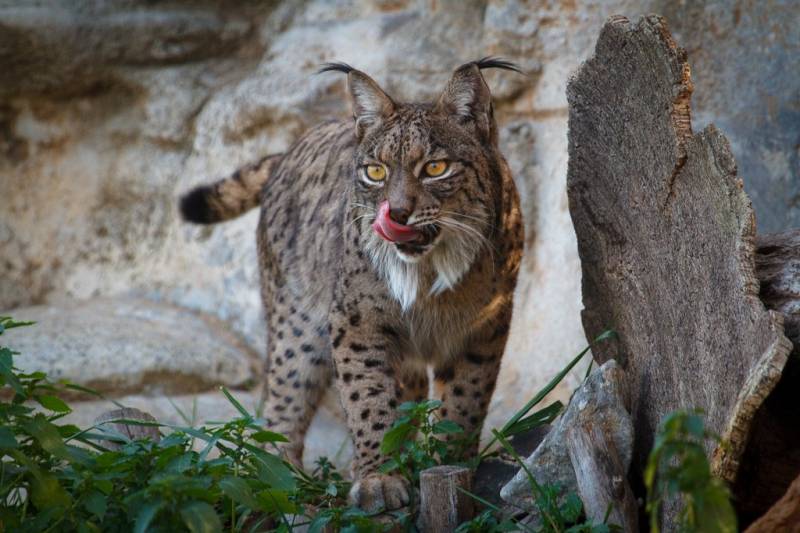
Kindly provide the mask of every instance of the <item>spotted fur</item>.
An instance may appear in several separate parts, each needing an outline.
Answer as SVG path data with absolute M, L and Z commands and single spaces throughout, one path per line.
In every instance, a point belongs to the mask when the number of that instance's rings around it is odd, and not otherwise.
M 482 68 L 516 69 L 512 64 L 490 58 L 458 67 L 438 99 L 428 103 L 396 103 L 367 75 L 344 64 L 329 64 L 322 70 L 346 72 L 354 121 L 328 122 L 311 129 L 283 154 L 268 157 L 243 175 L 253 177 L 241 188 L 242 175 L 191 192 L 182 203 L 186 218 L 199 223 L 225 220 L 254 204 L 260 194 L 261 214 L 257 234 L 263 300 L 267 315 L 269 364 L 265 390 L 265 415 L 271 429 L 285 433 L 292 442 L 285 448 L 290 459 L 299 463 L 305 433 L 324 390 L 335 379 L 355 443 L 353 500 L 366 509 L 395 508 L 408 503 L 407 488 L 401 478 L 377 473 L 384 459 L 378 451 L 383 435 L 395 420 L 397 404 L 407 399 L 422 399 L 429 394 L 427 367 L 432 367 L 443 403 L 441 415 L 462 425 L 469 432 L 479 432 L 492 394 L 509 329 L 513 294 L 522 251 L 523 233 L 517 191 L 499 147 L 490 93 L 481 73 Z M 371 227 L 379 204 L 385 200 L 407 217 L 406 223 L 418 227 L 423 237 L 412 243 L 398 244 L 382 240 Z M 364 166 L 372 163 L 384 164 L 389 174 L 380 185 L 364 178 Z M 423 176 L 420 169 L 430 160 L 448 161 L 447 173 L 440 177 Z

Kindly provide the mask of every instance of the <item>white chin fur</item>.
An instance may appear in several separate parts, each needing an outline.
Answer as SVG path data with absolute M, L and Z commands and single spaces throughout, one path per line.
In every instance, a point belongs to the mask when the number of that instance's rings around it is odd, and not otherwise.
M 454 288 L 471 267 L 478 250 L 470 239 L 466 239 L 459 234 L 442 236 L 431 251 L 425 254 L 411 256 L 401 252 L 394 246 L 373 235 L 368 251 L 373 264 L 386 283 L 393 298 L 397 300 L 404 312 L 411 308 L 416 301 L 420 289 L 423 267 L 422 260 L 429 262 L 435 273 L 435 278 L 428 291 L 428 295 L 435 296 Z

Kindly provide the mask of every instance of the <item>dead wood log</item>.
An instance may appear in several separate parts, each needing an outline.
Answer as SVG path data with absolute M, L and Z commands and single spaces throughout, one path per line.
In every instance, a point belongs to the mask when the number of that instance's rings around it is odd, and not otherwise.
M 771 507 L 767 513 L 760 518 L 747 529 L 744 533 L 800 533 L 800 477 L 797 477 L 789 487 L 784 496 Z
M 113 420 L 135 420 L 149 423 L 158 421 L 153 416 L 148 413 L 135 408 L 121 408 L 105 412 L 95 418 L 94 424 L 102 431 L 105 427 L 129 439 L 134 440 L 144 438 L 149 438 L 155 442 L 159 442 L 162 437 L 157 426 L 127 424 L 120 422 L 110 422 Z M 101 441 L 100 444 L 108 449 L 115 450 L 122 448 L 122 444 L 116 441 L 111 440 Z
M 775 388 L 755 414 L 749 440 L 743 455 L 740 470 L 733 488 L 740 525 L 745 526 L 762 515 L 786 492 L 792 481 L 800 475 L 800 228 L 779 234 L 759 236 L 757 240 L 756 271 L 761 284 L 760 296 L 767 308 L 781 312 L 784 316 L 785 333 L 794 344 L 794 350 L 785 367 L 782 377 Z
M 473 510 L 473 503 L 472 498 L 458 489 L 471 490 L 471 470 L 465 467 L 449 465 L 444 465 L 426 469 L 420 473 L 420 512 L 418 520 L 418 527 L 422 533 L 443 533 L 455 531 L 458 525 L 472 518 Z
M 571 462 L 576 474 L 578 490 L 587 516 L 594 523 L 602 523 L 609 509 L 608 523 L 619 526 L 627 533 L 638 533 L 638 512 L 635 498 L 627 480 L 627 470 L 614 443 L 614 439 L 599 421 L 585 420 L 583 423 L 568 429 L 566 442 Z
M 593 57 L 582 66 L 568 86 L 569 130 L 568 198 L 582 264 L 583 306 L 582 321 L 588 339 L 610 328 L 618 331 L 619 341 L 600 344 L 592 353 L 599 363 L 615 358 L 624 366 L 630 387 L 635 430 L 635 469 L 642 472 L 659 420 L 669 412 L 683 408 L 700 408 L 706 413 L 707 428 L 721 435 L 730 445 L 714 450 L 713 471 L 728 481 L 735 480 L 755 414 L 780 378 L 792 345 L 784 335 L 782 315 L 765 309 L 758 297 L 759 284 L 755 274 L 755 222 L 751 204 L 736 173 L 736 166 L 726 138 L 712 125 L 699 134 L 692 134 L 689 109 L 692 86 L 685 52 L 676 46 L 662 18 L 648 15 L 633 26 L 623 17 L 611 17 L 602 30 Z M 667 507 L 664 525 L 668 528 L 676 508 Z

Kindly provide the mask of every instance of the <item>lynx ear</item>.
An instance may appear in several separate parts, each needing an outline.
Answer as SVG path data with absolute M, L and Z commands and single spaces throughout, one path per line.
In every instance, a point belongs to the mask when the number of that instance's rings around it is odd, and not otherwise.
M 393 101 L 379 86 L 374 80 L 364 73 L 343 63 L 328 63 L 318 72 L 335 71 L 348 73 L 348 86 L 353 114 L 355 120 L 358 138 L 362 138 L 365 131 L 390 116 L 395 110 L 396 105 Z
M 454 115 L 464 122 L 470 121 L 475 123 L 477 130 L 493 139 L 496 135 L 491 93 L 481 73 L 483 68 L 497 68 L 521 72 L 517 66 L 510 62 L 495 58 L 488 57 L 480 60 L 464 64 L 456 70 L 438 100 L 437 106 L 440 111 Z
M 491 109 L 491 95 L 488 87 L 483 78 L 476 63 L 468 63 L 458 68 L 454 73 L 439 98 L 437 105 L 441 110 L 457 116 L 462 119 L 478 119 L 480 115 L 489 113 Z

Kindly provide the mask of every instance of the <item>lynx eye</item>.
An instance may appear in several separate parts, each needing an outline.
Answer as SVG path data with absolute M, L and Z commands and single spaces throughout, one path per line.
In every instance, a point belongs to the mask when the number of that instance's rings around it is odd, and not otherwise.
M 432 177 L 437 177 L 442 175 L 447 170 L 448 166 L 447 162 L 442 160 L 432 161 L 426 164 L 424 168 L 426 175 Z
M 371 164 L 366 166 L 366 172 L 367 176 L 370 180 L 378 182 L 383 181 L 386 177 L 386 168 L 382 165 L 375 164 Z

